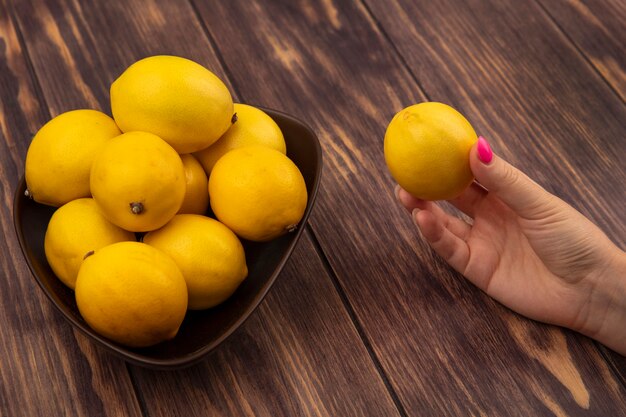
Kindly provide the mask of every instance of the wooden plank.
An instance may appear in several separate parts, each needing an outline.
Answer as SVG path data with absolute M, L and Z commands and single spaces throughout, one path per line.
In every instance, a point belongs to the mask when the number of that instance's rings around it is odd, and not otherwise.
M 470 2 L 459 5 L 455 2 L 441 2 L 436 5 L 410 4 L 402 0 L 385 9 L 371 1 L 371 9 L 385 28 L 426 92 L 434 99 L 452 102 L 466 113 L 480 132 L 487 132 L 498 152 L 527 172 L 547 188 L 567 201 L 594 221 L 622 248 L 626 248 L 626 226 L 622 215 L 626 201 L 626 167 L 622 161 L 626 150 L 626 109 L 602 80 L 581 58 L 575 47 L 544 16 L 540 7 L 532 4 L 528 6 L 517 2 Z M 588 11 L 596 15 L 594 25 L 607 25 L 600 35 L 581 22 L 576 27 L 587 35 L 583 51 L 594 51 L 613 69 L 612 62 L 624 63 L 622 26 L 623 4 L 585 2 Z M 607 349 L 601 348 L 624 383 L 626 379 L 626 359 Z M 603 70 L 599 60 L 591 60 L 617 91 L 621 91 L 618 72 L 611 75 Z M 407 23 L 402 32 L 397 30 L 397 21 Z M 545 2 L 545 6 L 556 7 L 557 2 Z M 445 41 L 440 40 L 440 33 L 446 33 Z
M 590 61 L 619 95 L 622 101 L 626 101 L 626 2 L 619 0 L 566 0 L 554 1 L 538 0 L 543 7 L 565 34 Z
M 303 1 L 296 6 L 257 0 L 242 8 L 227 2 L 196 5 L 225 62 L 228 71 L 246 101 L 276 107 L 308 120 L 319 133 L 325 152 L 325 174 L 312 226 L 381 364 L 409 415 L 624 415 L 623 390 L 591 341 L 577 334 L 523 319 L 487 298 L 440 261 L 418 237 L 407 217 L 392 199 L 392 181 L 385 168 L 382 153 L 384 129 L 395 112 L 407 105 L 426 98 L 366 9 L 359 2 Z M 591 103 L 609 111 L 588 115 L 568 101 L 580 85 L 595 77 L 573 51 L 559 41 L 546 23 L 513 5 L 505 6 L 542 28 L 534 28 L 543 41 L 533 48 L 566 49 L 547 74 L 538 71 L 550 62 L 545 52 L 534 61 L 534 77 L 525 74 L 524 60 L 534 55 L 521 44 L 529 29 L 519 22 L 497 22 L 493 34 L 503 33 L 502 45 L 489 46 L 485 28 L 494 24 L 487 9 L 484 17 L 475 17 L 463 2 L 424 2 L 414 5 L 372 1 L 378 16 L 387 13 L 385 27 L 392 27 L 406 49 L 420 80 L 431 77 L 432 97 L 455 105 L 495 142 L 497 150 L 515 162 L 528 161 L 523 167 L 554 191 L 577 198 L 590 192 L 590 203 L 577 204 L 602 224 L 617 240 L 623 230 L 615 215 L 620 202 L 610 201 L 623 186 L 617 139 L 623 136 L 617 121 L 623 110 L 610 96 L 605 102 L 606 85 L 595 81 L 588 87 Z M 529 131 L 538 135 L 565 160 L 560 166 L 529 169 L 543 161 L 532 148 L 523 146 Z M 537 106 L 531 117 L 517 115 L 523 96 Z M 614 136 L 601 148 L 589 138 L 594 130 Z M 574 172 L 589 162 L 577 152 L 588 152 L 594 159 L 579 175 Z M 616 173 L 616 179 L 601 180 L 600 174 L 607 168 Z M 480 72 L 465 73 L 464 65 L 474 69 L 479 63 L 489 66 Z M 520 69 L 496 67 L 511 59 Z M 450 53 L 449 47 L 465 51 L 464 59 Z M 567 101 L 561 107 L 545 108 L 558 99 Z M 511 137 L 508 153 L 499 138 Z M 425 39 L 421 38 L 420 30 L 437 31 Z M 403 7 L 410 11 L 404 20 L 397 18 Z M 560 149 L 572 145 L 580 146 L 576 153 Z M 584 191 L 566 192 L 574 183 Z M 593 206 L 602 195 L 605 207 Z M 488 84 L 492 78 L 501 82 L 494 88 Z M 506 79 L 497 71 L 512 70 Z M 460 29 L 474 42 L 461 38 Z M 505 45 L 519 37 L 519 45 Z M 568 125 L 562 132 L 557 128 L 565 121 Z M 420 9 L 435 9 L 426 16 Z M 526 55 L 514 55 L 522 47 Z M 486 50 L 477 52 L 472 43 Z
M 622 101 L 626 101 L 626 2 L 614 0 L 570 0 L 552 1 L 538 0 L 546 11 L 559 27 L 611 86 L 614 91 L 619 95 Z M 606 351 L 607 358 L 612 362 L 614 367 L 620 374 L 623 383 L 626 383 L 626 358 Z
M 359 414 L 396 415 L 397 411 L 393 402 L 329 277 L 320 262 L 311 243 L 304 238 L 269 299 L 253 317 L 243 331 L 205 363 L 182 372 L 157 373 L 131 366 L 133 378 L 140 390 L 143 403 L 149 415 L 206 415 L 209 408 L 217 414 L 254 415 L 348 415 Z M 125 1 L 123 11 L 115 2 L 93 2 L 80 4 L 69 1 L 20 2 L 16 8 L 44 95 L 54 114 L 75 107 L 94 107 L 108 111 L 108 85 L 127 65 L 144 56 L 156 54 L 177 54 L 193 59 L 212 69 L 227 82 L 222 69 L 189 4 L 181 2 Z
M 399 414 L 392 407 L 378 380 L 378 376 L 370 367 L 362 368 L 367 353 L 362 343 L 356 342 L 358 335 L 354 327 L 347 325 L 349 319 L 333 286 L 327 278 L 323 265 L 306 233 L 277 283 L 257 312 L 224 346 L 199 366 L 186 370 L 164 374 L 142 369 L 134 370 L 150 414 L 157 417 L 172 415 L 172 408 L 163 408 L 162 398 L 176 399 L 175 415 L 184 416 L 353 416 L 390 416 Z
M 4 319 L 0 336 L 0 416 L 59 416 L 63 415 L 84 416 L 142 416 L 141 412 L 124 362 L 94 348 L 83 335 L 75 332 L 51 306 L 32 278 L 21 253 L 12 222 L 12 201 L 19 176 L 23 173 L 23 163 L 30 138 L 49 116 L 43 102 L 36 92 L 37 87 L 31 76 L 25 56 L 6 4 L 3 0 L 0 4 L 0 194 L 3 203 L 0 207 L 0 234 L 5 237 L 0 241 L 0 316 Z

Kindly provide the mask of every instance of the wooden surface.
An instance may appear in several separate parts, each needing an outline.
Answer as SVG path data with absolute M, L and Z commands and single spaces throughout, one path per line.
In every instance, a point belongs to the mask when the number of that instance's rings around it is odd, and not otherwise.
M 0 416 L 76 415 L 93 416 L 254 416 L 498 416 L 626 416 L 626 361 L 620 356 L 576 333 L 526 320 L 484 296 L 431 252 L 392 197 L 393 182 L 385 168 L 381 145 L 385 128 L 395 111 L 423 99 L 447 102 L 465 114 L 499 153 L 591 218 L 623 249 L 626 245 L 626 188 L 625 25 L 626 5 L 621 0 L 459 1 L 360 0 L 278 1 L 144 1 L 0 0 L 0 227 L 5 237 L 0 243 L 0 314 L 4 319 L 0 334 Z M 324 152 L 324 175 L 317 204 L 302 240 L 267 298 L 246 324 L 203 363 L 180 372 L 155 372 L 130 365 L 104 352 L 71 328 L 49 304 L 28 272 L 12 227 L 12 199 L 31 135 L 50 117 L 73 108 L 90 107 L 109 112 L 108 87 L 124 68 L 141 57 L 164 53 L 196 59 L 221 77 L 239 101 L 275 108 L 304 119 L 318 133 Z

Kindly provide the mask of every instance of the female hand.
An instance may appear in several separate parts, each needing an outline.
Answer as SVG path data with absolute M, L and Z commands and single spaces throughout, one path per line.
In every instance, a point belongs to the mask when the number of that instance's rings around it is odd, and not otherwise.
M 594 338 L 622 354 L 626 354 L 626 254 L 610 241 L 601 230 L 568 204 L 549 193 L 517 169 L 493 154 L 486 140 L 481 137 L 470 153 L 470 165 L 476 179 L 481 185 L 474 183 L 460 197 L 449 202 L 473 219 L 472 225 L 447 213 L 436 203 L 417 199 L 398 186 L 396 190 L 397 198 L 409 211 L 422 234 L 436 252 L 456 270 L 489 295 L 514 311 L 533 319 L 570 328 Z

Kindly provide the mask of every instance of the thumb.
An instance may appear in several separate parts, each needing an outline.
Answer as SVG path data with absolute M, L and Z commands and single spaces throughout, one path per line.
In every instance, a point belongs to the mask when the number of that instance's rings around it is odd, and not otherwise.
M 470 167 L 477 181 L 490 192 L 494 194 L 520 216 L 528 218 L 533 218 L 545 214 L 545 210 L 549 208 L 553 199 L 553 196 L 518 169 L 493 153 L 486 139 L 480 136 L 477 143 L 470 151 Z

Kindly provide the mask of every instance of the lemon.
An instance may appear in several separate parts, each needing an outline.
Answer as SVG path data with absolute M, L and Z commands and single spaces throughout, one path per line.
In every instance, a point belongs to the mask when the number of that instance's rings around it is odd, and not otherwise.
M 261 146 L 251 146 L 236 149 L 231 151 L 218 160 L 211 173 L 209 180 L 210 204 L 217 218 L 242 238 L 254 241 L 267 241 L 296 228 L 304 213 L 307 202 L 307 193 L 305 181 L 297 167 L 287 156 L 276 150 Z
M 90 327 L 103 336 L 122 344 L 133 347 L 146 347 L 175 337 L 186 313 L 187 305 L 187 289 L 182 273 L 171 258 L 162 252 L 146 244 L 137 242 L 121 242 L 104 247 L 84 261 L 79 271 L 75 292 L 77 305 L 80 313 Z
M 127 230 L 141 232 L 157 229 L 169 221 L 181 207 L 186 191 L 185 173 L 181 159 L 174 149 L 159 137 L 147 132 L 129 132 L 108 141 L 94 161 L 91 171 L 91 188 L 93 196 L 104 216 L 113 223 Z
M 455 198 L 474 180 L 469 163 L 469 151 L 478 139 L 476 133 L 464 116 L 450 106 L 435 102 L 426 102 L 407 107 L 395 115 L 387 128 L 384 141 L 384 151 L 386 163 L 392 175 L 399 185 L 415 197 L 426 200 L 446 200 Z
M 110 244 L 123 241 L 135 241 L 135 235 L 116 226 L 105 219 L 100 212 L 94 200 L 90 198 L 80 198 L 65 204 L 55 211 L 51 218 L 46 231 L 44 243 L 45 254 L 49 264 L 56 276 L 69 288 L 74 289 L 77 275 L 84 258 L 92 254 L 101 248 Z
M 196 310 L 204 309 L 216 306 L 230 297 L 247 275 L 247 268 L 244 250 L 237 236 L 229 229 L 218 221 L 205 216 L 190 214 L 176 215 L 165 227 L 144 235 L 144 242 L 162 251 L 171 257 L 181 270 L 186 281 L 188 292 L 188 308 Z
M 208 148 L 198 152 L 195 155 L 202 164 L 207 173 L 210 173 L 214 165 L 220 157 L 229 151 L 241 147 L 255 145 L 260 145 L 272 148 L 286 154 L 286 146 L 282 131 L 273 119 L 263 111 L 250 105 L 235 103 L 234 108 L 233 124 L 220 139 Z
M 121 134 L 113 119 L 100 111 L 82 109 L 63 113 L 50 120 L 36 133 L 28 149 L 25 164 L 25 176 L 29 195 L 37 202 L 57 207 L 77 198 L 90 197 L 89 176 L 90 170 L 93 159 L 107 140 Z
M 224 83 L 212 72 L 191 60 L 174 56 L 152 56 L 138 61 L 127 68 L 111 86 L 111 106 L 114 119 L 123 132 L 136 131 L 146 131 L 161 137 L 180 153 L 190 153 L 206 148 L 216 141 L 230 126 L 233 113 L 233 104 L 231 95 Z
M 194 156 L 190 154 L 183 154 L 181 157 L 185 172 L 186 190 L 182 205 L 178 211 L 181 214 L 203 214 L 207 211 L 209 203 L 208 186 L 208 178 L 202 166 Z

